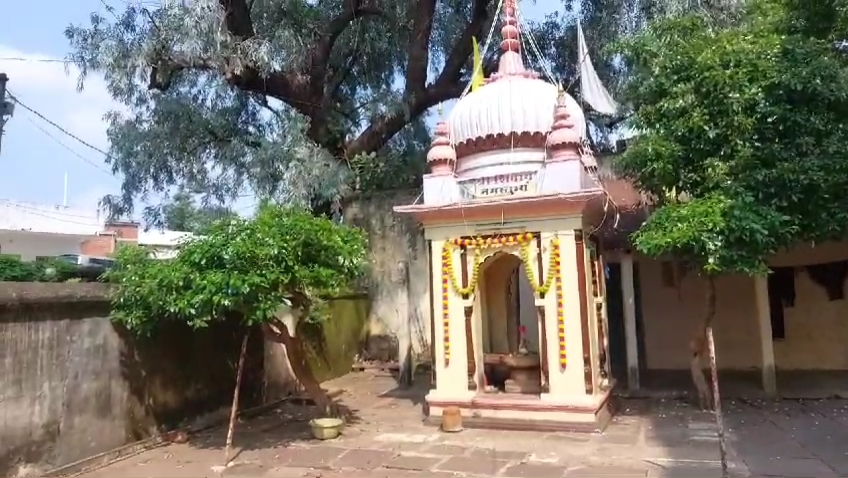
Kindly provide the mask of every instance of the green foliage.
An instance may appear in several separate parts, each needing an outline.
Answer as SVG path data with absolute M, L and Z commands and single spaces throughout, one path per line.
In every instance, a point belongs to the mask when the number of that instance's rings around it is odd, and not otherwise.
M 64 282 L 71 279 L 87 278 L 92 280 L 91 274 L 86 274 L 77 266 L 64 261 L 51 259 L 42 261 L 26 262 L 15 256 L 0 255 L 0 281 L 17 282 Z
M 771 208 L 763 207 L 750 200 L 735 200 L 717 196 L 706 196 L 683 203 L 679 202 L 669 203 L 657 210 L 634 236 L 634 241 L 641 252 L 651 256 L 670 255 L 701 266 L 704 272 L 713 274 L 731 271 L 758 274 L 766 272 L 763 251 L 776 251 L 779 245 L 777 236 L 772 232 L 789 226 L 787 218 L 778 214 Z
M 322 294 L 333 293 L 343 288 L 361 273 L 366 251 L 366 241 L 361 231 L 321 218 L 312 217 L 306 210 L 268 205 L 259 209 L 255 217 L 249 220 L 237 218 L 214 224 L 205 236 L 193 239 L 182 246 L 176 258 L 165 261 L 152 259 L 145 249 L 138 247 L 125 247 L 118 252 L 118 266 L 109 273 L 109 279 L 118 285 L 113 298 L 114 318 L 138 333 L 149 333 L 159 320 L 180 320 L 195 328 L 205 327 L 212 321 L 231 319 L 241 320 L 247 325 L 263 323 L 273 319 L 280 306 L 289 305 L 299 308 L 308 308 Z
M 739 272 L 752 274 L 764 272 L 769 256 L 800 241 L 819 241 L 842 238 L 848 225 L 848 149 L 848 60 L 833 48 L 831 41 L 815 37 L 796 27 L 800 19 L 787 0 L 754 1 L 748 13 L 732 26 L 720 26 L 707 17 L 692 15 L 661 21 L 618 46 L 633 75 L 624 91 L 634 111 L 633 127 L 641 134 L 618 162 L 617 169 L 655 199 L 657 210 L 634 238 L 637 249 L 652 256 L 677 255 L 710 273 Z
M 415 188 L 420 186 L 423 175 L 426 171 L 426 157 L 420 152 L 427 151 L 423 148 L 416 154 L 411 152 L 405 156 L 400 155 L 389 159 L 375 153 L 357 155 L 350 161 L 355 180 L 354 189 L 365 193 L 390 190 Z
M 160 227 L 174 231 L 183 231 L 201 235 L 211 228 L 214 222 L 221 220 L 234 218 L 238 215 L 229 208 L 224 206 L 211 204 L 196 205 L 194 198 L 189 192 L 182 190 L 174 194 L 169 203 L 159 206 L 152 206 L 147 208 L 144 215 L 148 227 Z
M 417 185 L 424 166 L 422 155 L 429 143 L 428 112 L 433 106 L 460 96 L 470 76 L 471 35 L 484 42 L 498 2 L 494 0 L 426 0 L 411 2 L 379 0 L 371 2 L 288 0 L 224 0 L 205 2 L 126 2 L 126 8 L 105 7 L 106 11 L 92 13 L 89 24 L 69 26 L 65 32 L 72 48 L 69 57 L 81 70 L 81 85 L 88 73 L 102 73 L 111 95 L 124 108 L 108 115 L 111 167 L 123 177 L 122 194 L 105 198 L 104 203 L 116 216 L 131 215 L 136 198 L 164 194 L 178 187 L 204 192 L 204 202 L 219 203 L 247 193 L 295 204 L 337 203 L 353 189 L 365 192 Z M 690 7 L 684 0 L 577 0 L 563 0 L 566 10 L 579 11 L 595 66 L 605 82 L 615 87 L 628 73 L 612 55 L 604 54 L 601 47 L 661 16 Z M 575 15 L 553 15 L 529 26 L 544 62 L 528 65 L 549 72 L 565 84 L 574 85 L 577 60 Z M 500 35 L 496 26 L 487 59 L 487 70 L 493 70 Z M 369 11 L 345 16 L 339 14 L 356 4 Z M 721 12 L 730 0 L 712 0 Z M 367 163 L 356 158 L 362 154 L 375 153 Z M 155 208 L 148 211 L 153 215 L 164 212 Z M 533 62 L 535 53 L 524 56 Z

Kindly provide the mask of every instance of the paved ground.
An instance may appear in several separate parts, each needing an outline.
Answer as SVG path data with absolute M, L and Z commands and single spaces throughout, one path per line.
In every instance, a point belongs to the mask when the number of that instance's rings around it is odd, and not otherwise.
M 234 441 L 239 451 L 235 465 L 223 472 L 224 476 L 284 478 L 401 478 L 474 477 L 553 478 L 585 476 L 652 477 L 720 477 L 718 444 L 711 415 L 696 411 L 686 402 L 671 400 L 628 400 L 605 435 L 554 433 L 547 434 L 474 430 L 448 435 L 421 424 L 420 389 L 403 392 L 392 391 L 393 378 L 378 372 L 361 372 L 330 383 L 328 387 L 346 389 L 341 399 L 356 418 L 341 438 L 326 443 L 310 440 L 305 407 L 287 406 L 239 424 Z M 725 405 L 731 476 L 772 476 L 822 478 L 848 475 L 848 401 L 831 401 L 729 402 Z M 120 476 L 126 478 L 191 478 L 221 476 L 211 467 L 222 464 L 225 429 L 218 429 L 191 438 L 190 443 L 155 449 L 83 476 L 88 478 Z

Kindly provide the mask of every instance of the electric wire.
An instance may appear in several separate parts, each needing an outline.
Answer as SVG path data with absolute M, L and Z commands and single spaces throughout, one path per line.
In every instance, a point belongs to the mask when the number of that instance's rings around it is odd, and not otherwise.
M 85 146 L 105 156 L 106 158 L 113 159 L 111 155 L 102 149 L 96 146 L 74 134 L 69 131 L 55 122 L 51 120 L 44 115 L 25 104 L 14 94 L 11 91 L 7 90 L 8 95 L 14 100 L 17 105 L 33 114 L 71 138 Z
M 113 173 L 92 161 L 76 151 L 56 137 L 28 116 L 24 116 L 29 122 L 43 133 L 65 149 L 85 162 L 100 171 L 114 177 Z

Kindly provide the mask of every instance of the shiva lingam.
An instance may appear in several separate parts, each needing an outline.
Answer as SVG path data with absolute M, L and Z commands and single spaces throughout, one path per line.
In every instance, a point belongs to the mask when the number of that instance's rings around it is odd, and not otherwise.
M 484 358 L 486 365 L 493 366 L 488 368 L 508 370 L 508 377 L 504 383 L 504 392 L 509 393 L 517 393 L 530 394 L 541 393 L 540 355 L 529 351 L 526 335 L 526 327 L 522 325 L 519 329 L 519 346 L 516 354 L 486 354 Z M 498 389 L 487 384 L 486 393 L 497 393 Z

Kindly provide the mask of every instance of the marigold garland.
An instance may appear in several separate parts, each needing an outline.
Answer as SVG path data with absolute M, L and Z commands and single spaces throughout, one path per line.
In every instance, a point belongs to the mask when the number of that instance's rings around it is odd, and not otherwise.
M 479 271 L 482 261 L 482 250 L 492 247 L 501 247 L 520 246 L 520 256 L 529 281 L 535 292 L 541 295 L 548 293 L 552 285 L 556 284 L 557 324 L 557 333 L 559 349 L 559 361 L 561 369 L 565 369 L 567 365 L 566 344 L 560 242 L 556 237 L 552 239 L 548 271 L 543 284 L 539 284 L 532 270 L 532 264 L 530 260 L 530 245 L 534 237 L 530 232 L 494 238 L 456 239 L 445 242 L 442 253 L 442 296 L 444 351 L 445 367 L 450 363 L 451 353 L 450 330 L 450 288 L 460 295 L 470 295 L 476 288 L 479 278 Z M 474 248 L 474 256 L 470 280 L 467 286 L 462 287 L 455 274 L 453 247 Z
M 470 295 L 475 289 L 479 279 L 479 269 L 482 263 L 482 250 L 493 247 L 507 247 L 519 245 L 520 249 L 520 257 L 525 267 L 525 273 L 533 289 L 537 294 L 544 295 L 549 291 L 555 279 L 554 263 L 555 259 L 551 253 L 547 274 L 544 281 L 541 285 L 532 270 L 532 263 L 530 259 L 530 245 L 535 237 L 530 233 L 523 233 L 514 235 L 490 238 L 462 239 L 457 238 L 446 242 L 443 251 L 443 277 L 448 277 L 453 290 L 460 295 Z M 469 283 L 463 288 L 454 273 L 453 255 L 449 252 L 451 247 L 474 248 L 474 256 Z
M 442 299 L 443 321 L 443 328 L 444 358 L 446 368 L 449 364 L 451 355 L 450 345 L 450 295 L 449 291 L 450 283 L 449 275 L 450 265 L 450 250 L 444 247 L 442 258 Z
M 557 311 L 556 315 L 557 323 L 557 334 L 559 349 L 559 361 L 561 370 L 564 370 L 567 366 L 566 336 L 565 331 L 563 288 L 561 269 L 561 253 L 559 240 L 555 238 L 552 242 L 552 247 L 551 256 L 553 261 L 555 274 Z

